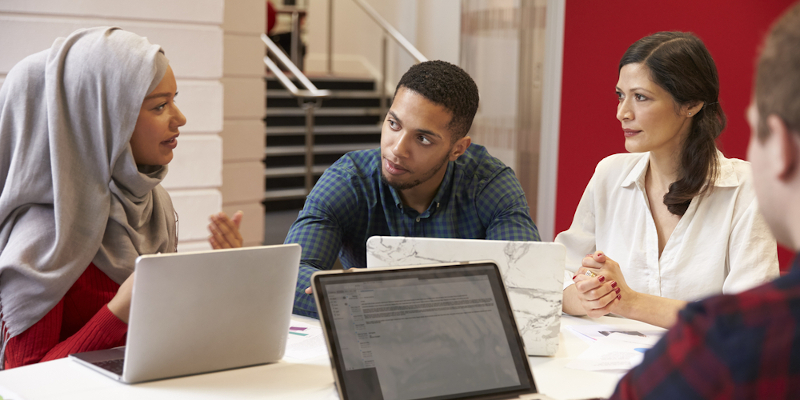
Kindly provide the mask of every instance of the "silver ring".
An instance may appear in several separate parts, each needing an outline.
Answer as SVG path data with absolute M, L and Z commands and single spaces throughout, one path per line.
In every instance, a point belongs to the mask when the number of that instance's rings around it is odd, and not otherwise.
M 585 271 L 585 275 L 593 278 L 597 276 L 597 274 L 590 270 L 586 270 L 588 271 Z

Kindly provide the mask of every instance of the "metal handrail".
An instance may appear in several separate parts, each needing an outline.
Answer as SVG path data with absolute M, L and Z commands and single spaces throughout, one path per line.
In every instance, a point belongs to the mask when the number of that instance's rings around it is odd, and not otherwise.
M 389 35 L 409 53 L 419 62 L 425 62 L 429 60 L 418 50 L 398 31 L 383 18 L 378 14 L 376 10 L 363 0 L 352 0 L 358 5 Z
M 266 34 L 261 34 L 261 38 L 269 50 L 300 82 L 306 90 L 298 89 L 295 85 L 278 66 L 274 61 L 267 56 L 263 58 L 264 63 L 280 82 L 299 102 L 305 113 L 306 130 L 305 135 L 305 190 L 308 195 L 313 187 L 314 147 L 314 110 L 320 106 L 323 98 L 330 96 L 331 92 L 327 90 L 319 90 Z
M 270 70 L 277 76 L 280 81 L 295 97 L 306 98 L 321 98 L 330 96 L 331 92 L 327 90 L 319 90 L 286 55 L 267 35 L 262 33 L 261 38 L 271 53 L 275 55 L 278 59 L 300 82 L 307 90 L 299 90 L 275 63 L 268 57 L 264 57 L 264 62 Z

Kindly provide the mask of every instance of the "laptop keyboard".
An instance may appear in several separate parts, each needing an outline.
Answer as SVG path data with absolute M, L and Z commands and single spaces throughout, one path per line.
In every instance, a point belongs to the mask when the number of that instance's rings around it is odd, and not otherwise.
M 92 364 L 100 367 L 118 375 L 122 375 L 123 371 L 124 362 L 124 358 L 120 358 L 122 359 L 117 359 L 95 362 Z

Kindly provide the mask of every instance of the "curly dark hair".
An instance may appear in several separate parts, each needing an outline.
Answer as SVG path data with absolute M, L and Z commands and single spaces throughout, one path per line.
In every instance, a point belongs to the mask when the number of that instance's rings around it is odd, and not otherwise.
M 726 117 L 719 103 L 719 82 L 717 70 L 713 59 L 703 42 L 692 33 L 680 32 L 659 32 L 638 40 L 627 49 L 619 64 L 619 71 L 625 65 L 633 63 L 642 63 L 649 68 L 651 80 L 670 93 L 677 106 L 703 102 L 703 107 L 692 119 L 690 132 L 682 144 L 678 180 L 672 183 L 663 200 L 669 211 L 673 214 L 682 216 L 695 196 L 703 194 L 710 190 L 717 174 L 718 162 L 715 140 L 726 126 Z
M 452 118 L 448 125 L 452 134 L 452 142 L 464 137 L 469 131 L 479 104 L 479 95 L 477 86 L 473 80 L 464 70 L 457 66 L 444 61 L 436 60 L 417 64 L 411 67 L 402 77 L 398 84 L 394 96 L 401 87 L 412 91 L 424 97 L 430 101 L 443 107 L 451 112 Z

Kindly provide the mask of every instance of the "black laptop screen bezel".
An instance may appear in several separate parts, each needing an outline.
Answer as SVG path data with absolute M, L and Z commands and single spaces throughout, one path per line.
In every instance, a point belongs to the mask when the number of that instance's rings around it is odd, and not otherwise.
M 528 361 L 523 341 L 519 333 L 502 279 L 496 264 L 492 262 L 466 263 L 419 267 L 407 267 L 395 269 L 360 269 L 334 273 L 317 273 L 312 276 L 312 283 L 321 323 L 324 328 L 332 365 L 342 400 L 348 400 L 348 385 L 343 374 L 344 361 L 340 345 L 337 341 L 336 329 L 334 325 L 328 298 L 327 285 L 372 281 L 379 279 L 400 279 L 405 277 L 438 278 L 484 275 L 488 277 L 495 299 L 495 304 L 500 308 L 499 313 L 519 378 L 520 385 L 516 387 L 508 387 L 483 391 L 425 398 L 414 400 L 465 399 L 486 399 L 536 393 L 536 388 Z

